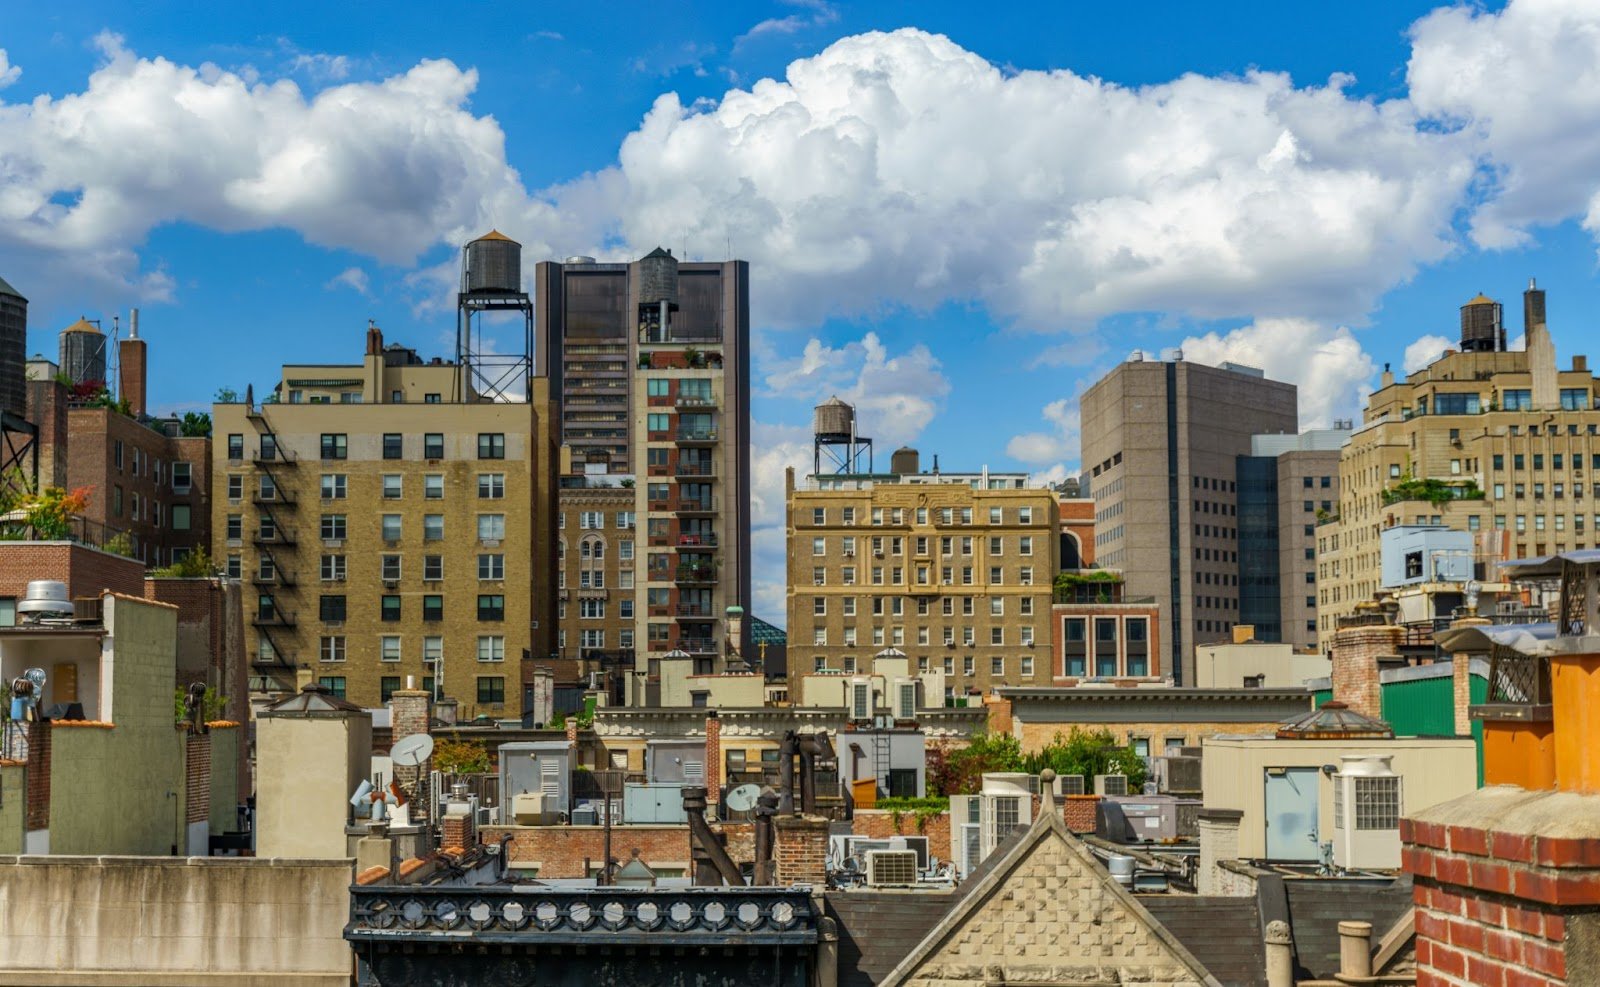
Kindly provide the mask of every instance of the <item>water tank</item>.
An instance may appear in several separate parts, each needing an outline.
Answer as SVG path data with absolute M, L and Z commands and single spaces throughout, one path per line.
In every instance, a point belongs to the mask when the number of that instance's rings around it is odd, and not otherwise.
M 0 410 L 22 417 L 25 409 L 26 339 L 26 317 L 27 301 L 4 280 L 0 278 Z
M 638 262 L 640 294 L 640 303 L 652 305 L 664 301 L 676 306 L 678 302 L 678 262 L 668 250 L 658 247 Z
M 96 382 L 103 384 L 106 380 L 106 338 L 99 328 L 84 317 L 60 332 L 60 369 L 73 383 Z
M 1113 854 L 1107 858 L 1107 869 L 1113 879 L 1125 888 L 1131 888 L 1134 880 L 1135 864 L 1134 858 L 1120 854 Z
M 849 436 L 853 433 L 854 408 L 835 396 L 814 407 L 814 433 L 818 435 L 828 435 Z
M 464 282 L 466 293 L 519 293 L 521 289 L 521 244 L 492 229 L 488 234 L 468 244 L 466 250 Z
M 891 455 L 891 472 L 900 475 L 912 475 L 920 472 L 920 462 L 918 450 L 906 446 L 895 450 Z
M 1461 346 L 1462 352 L 1492 352 L 1496 350 L 1500 336 L 1502 319 L 1502 305 L 1481 294 L 1460 307 Z
M 592 265 L 597 263 L 596 257 L 586 255 L 572 255 L 565 258 L 564 265 L 571 266 Z

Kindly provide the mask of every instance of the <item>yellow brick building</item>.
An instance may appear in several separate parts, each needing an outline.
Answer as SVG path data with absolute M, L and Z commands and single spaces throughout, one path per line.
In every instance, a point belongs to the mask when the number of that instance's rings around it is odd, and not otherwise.
M 1026 487 L 1026 474 L 921 474 L 913 466 L 904 473 L 823 475 L 799 489 L 792 468 L 786 480 L 788 559 L 788 660 L 791 685 L 813 673 L 866 674 L 876 653 L 892 647 L 908 656 L 917 672 L 943 671 L 947 700 L 985 693 L 993 686 L 1048 684 L 1052 678 L 1050 615 L 1053 578 L 1058 570 L 1059 507 L 1052 490 Z
M 548 656 L 556 641 L 554 447 L 548 422 L 546 382 L 534 377 L 528 403 L 488 402 L 471 393 L 459 364 L 421 361 L 412 350 L 384 343 L 372 327 L 362 363 L 353 365 L 286 365 L 269 401 L 214 405 L 213 557 L 251 588 L 253 686 L 279 692 L 307 674 L 360 706 L 376 707 L 409 680 L 456 704 L 458 718 L 519 716 L 523 703 L 523 655 Z

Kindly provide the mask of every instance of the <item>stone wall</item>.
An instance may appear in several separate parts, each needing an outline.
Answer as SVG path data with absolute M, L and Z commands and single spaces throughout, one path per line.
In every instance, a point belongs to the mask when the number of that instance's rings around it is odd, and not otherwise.
M 0 984 L 67 985 L 146 985 L 150 987 L 285 983 L 317 987 L 349 984 L 354 960 L 341 934 L 349 911 L 350 862 L 257 858 L 221 858 L 0 856 L 0 901 L 27 902 L 29 907 L 10 908 L 0 932 Z

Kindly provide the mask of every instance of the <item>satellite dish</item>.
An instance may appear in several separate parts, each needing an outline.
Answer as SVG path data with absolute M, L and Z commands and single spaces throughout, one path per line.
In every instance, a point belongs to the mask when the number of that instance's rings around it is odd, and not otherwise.
M 44 686 L 46 682 L 47 676 L 44 669 L 38 667 L 27 669 L 22 675 L 31 682 L 37 692 L 42 692 Z
M 431 756 L 434 746 L 432 738 L 426 734 L 414 734 L 403 738 L 392 745 L 390 754 L 391 760 L 395 765 L 418 767 L 424 764 Z
M 760 794 L 760 787 L 752 782 L 733 787 L 726 793 L 726 800 L 729 810 L 739 812 L 746 812 L 755 808 Z

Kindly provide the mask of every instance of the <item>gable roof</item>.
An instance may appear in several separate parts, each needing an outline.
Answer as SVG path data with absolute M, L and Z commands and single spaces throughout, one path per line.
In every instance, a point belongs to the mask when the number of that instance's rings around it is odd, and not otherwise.
M 1088 851 L 1081 840 L 1067 830 L 1052 800 L 1047 799 L 1030 828 L 1016 830 L 984 862 L 987 866 L 974 873 L 931 932 L 881 981 L 882 987 L 897 987 L 906 983 L 972 922 L 978 919 L 983 908 L 1011 886 L 1012 878 L 1021 878 L 1025 866 L 1036 853 L 1060 848 L 1066 859 L 1057 861 L 1045 879 L 1064 886 L 1068 881 L 1088 879 L 1115 910 L 1150 936 L 1171 963 L 1182 968 L 1196 981 L 1209 987 L 1221 987 L 1219 981 L 1130 893 L 1119 885 Z M 1005 902 L 1040 924 L 1053 940 L 1066 944 L 1069 930 L 1056 926 L 1054 918 L 1021 901 Z M 1057 901 L 1071 896 L 1057 895 Z

